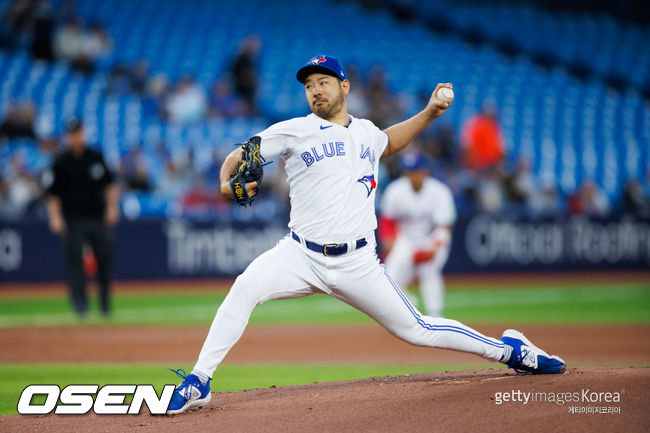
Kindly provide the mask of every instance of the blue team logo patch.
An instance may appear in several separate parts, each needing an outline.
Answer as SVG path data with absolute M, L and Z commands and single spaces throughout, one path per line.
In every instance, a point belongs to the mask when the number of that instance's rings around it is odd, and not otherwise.
M 375 179 L 374 174 L 372 175 L 367 175 L 357 180 L 358 182 L 363 184 L 366 187 L 367 191 L 367 197 L 369 197 L 373 190 L 376 188 L 377 184 Z

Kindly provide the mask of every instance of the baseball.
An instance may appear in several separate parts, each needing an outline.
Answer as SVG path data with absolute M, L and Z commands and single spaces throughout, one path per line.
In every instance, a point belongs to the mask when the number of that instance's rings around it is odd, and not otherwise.
M 441 87 L 438 91 L 436 95 L 437 99 L 438 99 L 443 102 L 449 103 L 453 101 L 454 97 L 454 93 L 452 89 L 445 87 Z

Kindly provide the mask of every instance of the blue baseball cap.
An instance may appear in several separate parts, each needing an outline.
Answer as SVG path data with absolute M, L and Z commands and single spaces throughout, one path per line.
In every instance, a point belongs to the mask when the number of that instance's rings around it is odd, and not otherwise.
M 428 161 L 426 157 L 422 153 L 418 152 L 409 152 L 404 155 L 401 160 L 402 169 L 405 171 L 413 171 L 427 169 L 428 167 Z
M 298 81 L 304 84 L 304 83 L 309 75 L 315 73 L 320 73 L 336 77 L 343 80 L 347 79 L 346 73 L 342 65 L 335 57 L 323 55 L 317 55 L 308 60 L 303 67 L 299 69 L 296 75 Z

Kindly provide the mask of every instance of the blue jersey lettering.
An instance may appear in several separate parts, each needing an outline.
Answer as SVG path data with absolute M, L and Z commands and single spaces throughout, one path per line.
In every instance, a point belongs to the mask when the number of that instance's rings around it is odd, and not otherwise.
M 324 159 L 329 158 L 341 156 L 345 156 L 345 142 L 329 142 L 327 143 L 322 143 L 323 154 L 320 154 L 316 147 L 312 147 L 311 152 L 307 151 L 300 154 L 301 157 L 305 163 L 307 167 Z
M 319 161 L 325 158 L 323 157 L 325 156 L 318 154 L 316 148 L 312 147 L 311 149 L 315 159 L 317 160 L 315 161 Z
M 309 152 L 303 152 L 301 155 L 302 158 L 305 162 L 308 167 L 314 163 L 315 162 L 314 159 Z
M 374 169 L 376 160 L 375 151 L 370 149 L 370 145 L 366 148 L 362 143 L 361 145 L 361 159 L 368 159 L 371 164 L 371 165 Z
M 324 143 L 322 144 L 325 156 L 327 157 L 331 157 L 335 155 L 335 151 L 334 144 L 331 142 L 327 143 Z

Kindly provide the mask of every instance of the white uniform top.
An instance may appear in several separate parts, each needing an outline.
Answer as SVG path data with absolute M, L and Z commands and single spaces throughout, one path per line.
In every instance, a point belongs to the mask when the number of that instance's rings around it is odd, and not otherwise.
M 258 134 L 261 138 L 261 155 L 267 160 L 280 154 L 285 161 L 290 193 L 291 207 L 289 228 L 307 240 L 324 244 L 350 242 L 371 235 L 377 225 L 374 205 L 379 158 L 388 144 L 388 136 L 370 121 L 349 116 L 351 121 L 347 127 L 333 123 L 311 114 L 305 117 L 295 118 L 275 124 Z
M 448 186 L 434 178 L 428 177 L 424 180 L 422 187 L 419 191 L 415 192 L 410 181 L 407 177 L 401 177 L 388 185 L 382 199 L 381 212 L 387 217 L 398 221 L 399 237 L 405 237 L 413 246 L 430 246 L 432 232 L 438 226 L 449 226 L 454 224 L 456 220 L 456 212 L 452 193 Z

